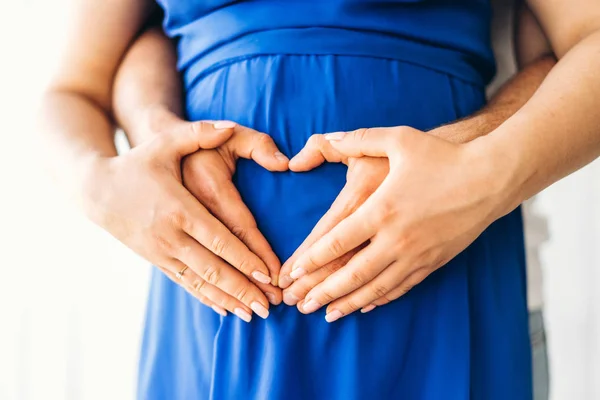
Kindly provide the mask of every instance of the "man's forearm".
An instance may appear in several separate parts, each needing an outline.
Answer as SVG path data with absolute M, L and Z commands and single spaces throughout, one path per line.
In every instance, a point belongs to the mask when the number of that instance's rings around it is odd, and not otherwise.
M 600 31 L 587 37 L 565 54 L 527 104 L 489 135 L 477 141 L 480 150 L 489 154 L 490 163 L 494 163 L 502 167 L 504 186 L 500 192 L 509 197 L 502 199 L 505 209 L 501 211 L 507 213 L 518 204 L 555 182 L 592 161 L 600 155 L 600 44 Z
M 161 115 L 166 111 L 181 116 L 183 112 L 182 84 L 176 66 L 176 55 L 174 46 L 162 32 L 160 28 L 156 27 L 148 30 L 133 44 L 123 61 L 117 73 L 113 90 L 113 105 L 115 117 L 118 123 L 125 131 L 132 146 L 136 146 L 150 138 L 158 129 L 150 129 L 152 124 L 159 124 Z
M 484 108 L 473 115 L 447 125 L 442 126 L 428 132 L 446 140 L 456 143 L 465 143 L 492 132 L 525 105 L 542 83 L 550 71 L 557 63 L 553 56 L 548 55 L 540 58 L 527 66 L 501 87 Z

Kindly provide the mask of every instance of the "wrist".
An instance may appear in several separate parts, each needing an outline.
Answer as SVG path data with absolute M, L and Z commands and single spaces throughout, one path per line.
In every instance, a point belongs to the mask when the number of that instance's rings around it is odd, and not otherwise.
M 94 154 L 82 158 L 78 164 L 78 173 L 75 195 L 77 203 L 87 217 L 94 221 L 97 221 L 97 206 L 101 201 L 102 197 L 105 196 L 108 190 L 107 183 L 107 179 L 112 161 L 117 159 L 118 156 L 111 157 Z
M 165 132 L 165 126 L 175 118 L 179 118 L 177 114 L 164 105 L 150 105 L 139 109 L 133 113 L 128 122 L 122 126 L 127 135 L 131 145 L 133 147 L 152 139 L 157 136 Z
M 471 165 L 478 165 L 482 174 L 482 186 L 490 200 L 490 217 L 492 221 L 502 217 L 514 210 L 525 200 L 523 196 L 523 189 L 527 180 L 521 156 L 515 148 L 502 140 L 502 135 L 489 135 L 483 136 L 464 145 L 476 161 Z
M 487 117 L 484 114 L 474 115 L 474 116 L 441 126 L 430 131 L 428 133 L 450 142 L 460 144 L 469 142 L 477 138 L 488 134 L 490 130 Z

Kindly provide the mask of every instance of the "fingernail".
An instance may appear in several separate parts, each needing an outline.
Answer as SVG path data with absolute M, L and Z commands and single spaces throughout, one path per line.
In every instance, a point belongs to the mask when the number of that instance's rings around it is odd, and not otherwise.
M 215 129 L 225 129 L 234 128 L 236 125 L 236 123 L 229 121 L 218 121 L 213 124 L 213 125 Z
M 345 135 L 345 132 L 333 132 L 335 133 L 330 133 L 325 135 L 324 138 L 329 141 L 338 141 L 343 139 Z
M 290 306 L 293 306 L 297 304 L 300 299 L 293 294 L 288 292 L 284 292 L 283 297 L 283 299 L 284 303 Z
M 290 277 L 295 280 L 296 279 L 298 279 L 306 274 L 306 272 L 302 267 L 301 269 L 300 267 L 295 269 L 290 273 Z
M 372 304 L 369 305 L 361 309 L 361 313 L 367 313 L 371 311 L 376 308 L 376 306 Z
M 255 302 L 251 303 L 251 309 L 259 316 L 264 319 L 266 319 L 269 315 L 269 311 L 263 305 L 258 302 Z
M 309 313 L 311 313 L 319 309 L 321 306 L 319 303 L 314 300 L 311 300 L 306 303 L 305 303 L 303 308 L 304 312 Z
M 252 273 L 252 277 L 258 281 L 265 284 L 269 284 L 271 282 L 271 278 L 265 274 L 259 271 L 255 271 Z
M 343 316 L 343 315 L 339 310 L 335 310 L 329 313 L 325 316 L 325 320 L 329 323 L 331 323 L 337 320 Z
M 276 301 L 276 297 L 273 293 L 267 292 L 265 295 L 271 304 L 276 305 L 277 299 Z
M 278 151 L 279 152 L 274 153 L 274 156 L 278 159 L 282 161 L 289 161 L 288 157 L 286 156 L 282 153 Z
M 234 308 L 234 314 L 244 321 L 249 323 L 251 321 L 252 317 L 249 313 L 244 310 L 240 308 L 236 308 L 235 310 Z
M 215 305 L 213 305 L 212 308 L 215 312 L 223 316 L 228 316 L 227 311 L 219 306 Z
M 284 289 L 290 286 L 293 282 L 293 281 L 290 276 L 287 275 L 280 277 L 279 287 Z

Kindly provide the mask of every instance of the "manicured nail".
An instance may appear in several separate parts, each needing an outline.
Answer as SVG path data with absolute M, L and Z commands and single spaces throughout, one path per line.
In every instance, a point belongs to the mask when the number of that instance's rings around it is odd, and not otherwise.
M 286 305 L 293 306 L 297 304 L 300 299 L 293 294 L 289 292 L 284 292 L 283 296 L 283 300 Z
M 343 315 L 339 310 L 335 310 L 329 313 L 325 316 L 325 320 L 329 323 L 331 323 L 337 320 L 343 316 Z
M 213 125 L 215 129 L 225 129 L 234 128 L 236 125 L 236 123 L 229 121 L 218 121 L 213 124 Z
M 217 305 L 213 305 L 212 308 L 215 312 L 225 317 L 226 316 L 228 315 L 226 310 Z
M 252 273 L 252 277 L 257 280 L 257 281 L 265 284 L 269 284 L 271 282 L 271 278 L 265 274 L 259 271 L 255 271 Z
M 267 292 L 265 295 L 271 304 L 276 305 L 277 299 L 276 301 L 276 297 L 273 293 Z
M 369 305 L 361 309 L 361 313 L 367 313 L 371 311 L 376 308 L 376 305 L 372 304 Z
M 321 306 L 319 303 L 314 300 L 311 300 L 304 304 L 303 308 L 304 312 L 309 313 L 311 313 L 319 309 Z
M 260 317 L 264 319 L 265 319 L 269 316 L 269 312 L 267 308 L 264 307 L 261 303 L 257 302 L 253 302 L 252 304 L 251 302 L 251 309 Z
M 274 153 L 274 156 L 278 159 L 282 161 L 289 161 L 288 157 L 286 156 L 282 153 L 278 151 L 279 152 Z
M 345 132 L 333 132 L 335 133 L 330 133 L 325 135 L 324 138 L 329 141 L 338 141 L 343 139 L 345 135 Z
M 240 308 L 236 308 L 235 310 L 234 308 L 234 314 L 244 321 L 249 323 L 251 321 L 252 317 L 249 313 L 244 310 Z
M 291 279 L 291 277 L 287 275 L 283 276 L 281 276 L 279 282 L 279 287 L 284 289 L 288 287 L 293 283 L 293 279 Z
M 290 273 L 290 277 L 295 280 L 298 279 L 306 274 L 306 270 L 300 267 L 299 267 L 295 269 Z

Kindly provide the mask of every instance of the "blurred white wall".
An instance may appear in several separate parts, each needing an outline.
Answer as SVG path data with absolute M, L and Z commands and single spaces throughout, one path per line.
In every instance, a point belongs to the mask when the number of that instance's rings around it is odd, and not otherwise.
M 0 126 L 4 143 L 0 151 L 0 272 L 0 400 L 74 399 L 95 400 L 132 398 L 135 390 L 136 365 L 148 280 L 148 266 L 120 244 L 88 223 L 57 194 L 41 169 L 39 162 L 43 150 L 38 147 L 34 131 L 36 98 L 56 59 L 68 9 L 66 0 L 0 0 L 4 18 L 0 28 Z M 546 310 L 550 345 L 553 400 L 600 399 L 600 376 L 600 298 L 595 294 L 600 282 L 600 161 L 592 165 L 547 190 L 539 199 L 539 208 L 549 216 L 552 239 L 544 248 Z

